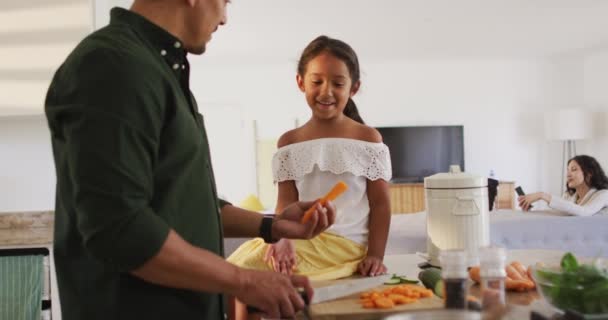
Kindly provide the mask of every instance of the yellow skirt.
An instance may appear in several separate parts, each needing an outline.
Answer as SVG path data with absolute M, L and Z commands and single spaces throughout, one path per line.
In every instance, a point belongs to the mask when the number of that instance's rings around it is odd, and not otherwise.
M 340 236 L 328 233 L 323 233 L 318 236 L 309 240 L 292 240 L 296 251 L 296 267 L 295 274 L 303 275 L 308 277 L 312 280 L 331 280 L 351 276 L 356 270 L 358 265 L 365 257 L 367 248 L 348 239 Z M 264 242 L 261 238 L 256 238 L 241 245 L 226 261 L 247 269 L 264 270 L 273 271 L 271 262 L 265 262 L 264 257 L 269 245 Z

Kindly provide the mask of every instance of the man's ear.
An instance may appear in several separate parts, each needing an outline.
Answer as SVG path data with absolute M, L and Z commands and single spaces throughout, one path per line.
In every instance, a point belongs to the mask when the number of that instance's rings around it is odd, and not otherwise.
M 304 78 L 298 74 L 296 76 L 296 81 L 299 88 L 302 92 L 305 92 L 304 85 Z
M 350 95 L 350 97 L 353 97 L 358 91 L 360 87 L 361 82 L 359 81 L 356 82 L 356 83 L 352 85 Z

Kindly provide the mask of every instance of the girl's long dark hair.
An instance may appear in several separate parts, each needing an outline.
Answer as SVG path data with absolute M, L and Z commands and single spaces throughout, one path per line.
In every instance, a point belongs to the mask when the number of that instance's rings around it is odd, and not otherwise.
M 579 155 L 572 158 L 568 161 L 568 165 L 571 161 L 575 161 L 580 167 L 583 173 L 585 183 L 590 187 L 599 190 L 608 189 L 608 178 L 600 165 L 596 159 L 590 156 L 586 155 Z M 571 195 L 575 194 L 575 189 L 568 187 L 567 182 L 566 184 L 567 192 Z
M 298 63 L 297 71 L 300 76 L 304 77 L 308 63 L 313 59 L 323 52 L 327 52 L 344 62 L 349 70 L 352 84 L 354 85 L 360 81 L 360 69 L 357 56 L 353 49 L 347 44 L 341 40 L 335 39 L 322 35 L 313 40 L 304 50 Z M 357 106 L 350 97 L 343 112 L 346 116 L 364 125 L 364 122 L 360 115 Z

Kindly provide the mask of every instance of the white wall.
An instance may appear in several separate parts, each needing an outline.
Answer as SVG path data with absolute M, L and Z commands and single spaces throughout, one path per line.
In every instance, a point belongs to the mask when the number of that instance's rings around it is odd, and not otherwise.
M 3 0 L 0 6 L 0 116 L 11 115 L 39 115 L 43 113 L 41 105 L 45 98 L 47 89 L 55 70 L 81 39 L 92 31 L 92 9 L 90 0 L 50 1 L 45 5 L 31 1 L 9 0 Z
M 542 114 L 548 109 L 574 105 L 581 101 L 582 87 L 582 61 L 574 59 L 563 59 L 554 61 L 480 60 L 363 61 L 363 87 L 356 99 L 363 117 L 371 126 L 461 124 L 465 126 L 465 163 L 467 171 L 485 176 L 492 168 L 500 179 L 514 180 L 530 192 L 536 190 L 559 191 L 561 144 L 544 140 Z M 252 120 L 257 119 L 261 137 L 273 137 L 292 127 L 295 117 L 305 121 L 309 115 L 308 107 L 295 84 L 295 63 L 249 65 L 245 64 L 222 65 L 204 57 L 193 58 L 192 87 L 205 118 L 211 140 L 212 156 L 220 194 L 235 202 L 256 191 L 254 141 Z M 0 118 L 0 211 L 18 210 L 53 209 L 55 174 L 46 124 L 42 118 L 18 118 Z M 586 97 L 595 91 L 585 87 Z
M 584 99 L 605 108 L 608 99 L 602 90 L 608 63 L 601 57 L 584 60 L 566 57 L 549 60 L 490 60 L 446 58 L 442 60 L 378 60 L 382 55 L 367 47 L 361 56 L 363 88 L 356 99 L 363 117 L 371 126 L 461 124 L 465 126 L 466 170 L 484 176 L 492 168 L 500 179 L 514 180 L 529 192 L 540 189 L 558 193 L 561 163 L 561 143 L 544 140 L 542 115 L 547 110 L 563 107 L 579 106 Z M 230 200 L 237 202 L 256 190 L 253 120 L 257 121 L 261 138 L 275 137 L 292 127 L 296 117 L 303 123 L 309 116 L 308 107 L 294 83 L 296 60 L 300 48 L 294 49 L 293 54 L 277 62 L 262 57 L 237 59 L 214 54 L 214 48 L 239 53 L 241 42 L 222 42 L 220 34 L 217 41 L 210 44 L 208 55 L 191 58 L 193 69 L 191 85 L 205 118 L 211 140 L 212 158 L 217 178 L 219 192 Z M 47 128 L 43 118 L 0 117 L 0 211 L 54 208 L 54 188 L 55 178 Z M 128 6 L 132 0 L 95 0 L 95 24 L 97 28 L 107 23 L 107 9 L 114 5 Z M 600 149 L 595 144 L 588 148 Z
M 594 115 L 594 138 L 590 141 L 583 142 L 583 151 L 595 157 L 600 163 L 605 170 L 608 170 L 608 49 L 604 49 L 595 51 L 585 56 L 584 63 L 584 105 L 592 111 Z
M 0 117 L 0 211 L 14 211 L 45 210 L 54 209 L 54 202 L 55 174 L 49 133 L 45 119 L 41 116 L 32 116 L 30 117 Z
M 544 140 L 542 115 L 549 109 L 580 104 L 582 93 L 582 63 L 580 59 L 563 58 L 543 61 L 503 60 L 456 60 L 362 61 L 362 90 L 355 99 L 366 122 L 373 126 L 429 125 L 460 124 L 465 125 L 465 165 L 467 171 L 485 176 L 493 168 L 500 179 L 514 180 L 526 190 L 546 190 L 558 194 L 561 164 L 561 144 Z M 203 112 L 213 110 L 218 121 L 229 123 L 239 109 L 241 119 L 256 119 L 262 122 L 267 132 L 278 135 L 283 131 L 275 128 L 291 126 L 294 116 L 306 121 L 309 115 L 308 107 L 295 84 L 295 63 L 265 64 L 251 65 L 238 63 L 229 65 L 203 57 L 194 59 L 193 89 Z M 221 192 L 231 197 L 233 201 L 242 199 L 245 195 L 241 183 L 249 185 L 255 180 L 255 174 L 243 172 L 237 182 L 218 180 Z M 245 152 L 253 139 L 243 139 L 230 146 L 242 152 L 241 161 L 254 161 L 254 156 Z M 228 169 L 218 162 L 214 168 L 219 172 Z M 222 112 L 222 106 L 238 106 Z M 215 144 L 227 145 L 222 142 L 211 141 L 212 149 Z M 214 157 L 214 163 L 221 161 Z

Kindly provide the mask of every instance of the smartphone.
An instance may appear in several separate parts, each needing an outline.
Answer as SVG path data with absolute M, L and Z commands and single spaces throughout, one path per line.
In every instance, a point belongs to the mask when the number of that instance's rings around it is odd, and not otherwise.
M 522 186 L 517 186 L 515 189 L 516 193 L 520 196 L 524 196 L 525 194 L 525 193 L 521 187 Z M 530 209 L 534 206 L 530 205 Z

